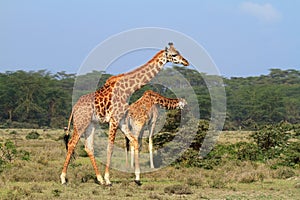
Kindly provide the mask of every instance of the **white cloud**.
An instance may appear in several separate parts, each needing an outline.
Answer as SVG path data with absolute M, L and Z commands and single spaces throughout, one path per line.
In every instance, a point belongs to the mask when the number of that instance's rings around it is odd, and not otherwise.
M 270 4 L 269 3 L 261 4 L 250 2 L 244 2 L 240 4 L 240 9 L 242 12 L 255 17 L 260 20 L 266 22 L 273 22 L 281 20 L 282 17 L 280 12 L 277 10 Z

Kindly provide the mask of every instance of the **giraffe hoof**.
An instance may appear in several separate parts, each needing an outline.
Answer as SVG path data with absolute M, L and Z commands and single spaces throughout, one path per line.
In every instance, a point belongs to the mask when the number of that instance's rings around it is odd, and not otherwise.
M 112 184 L 110 183 L 108 184 L 107 184 L 104 186 L 111 187 L 112 187 Z
M 139 186 L 143 185 L 142 184 L 140 180 L 134 180 L 135 183 Z
M 63 185 L 67 186 L 68 184 L 68 179 L 65 179 L 64 183 L 63 181 L 62 184 Z
M 96 178 L 94 180 L 96 184 L 100 185 L 104 185 L 104 183 L 100 181 Z

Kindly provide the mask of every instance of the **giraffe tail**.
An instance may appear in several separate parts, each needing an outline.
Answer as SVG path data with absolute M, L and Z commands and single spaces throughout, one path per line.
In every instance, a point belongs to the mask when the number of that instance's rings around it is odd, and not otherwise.
M 130 140 L 126 137 L 125 136 L 125 140 L 126 148 L 125 146 L 127 153 L 130 149 Z
M 66 148 L 67 151 L 68 149 L 68 144 L 70 136 L 69 134 L 65 134 L 64 139 L 65 144 Z
M 64 140 L 66 148 L 67 151 L 68 149 L 68 144 L 70 137 L 70 133 L 69 135 L 70 131 L 70 127 L 71 121 L 73 117 L 73 109 L 72 112 L 69 118 L 68 125 L 68 127 L 65 127 L 64 130 L 65 134 L 64 136 Z

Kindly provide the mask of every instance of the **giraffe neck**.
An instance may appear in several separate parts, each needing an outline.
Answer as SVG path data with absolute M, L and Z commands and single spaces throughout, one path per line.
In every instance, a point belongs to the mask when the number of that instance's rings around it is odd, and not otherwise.
M 122 80 L 126 82 L 127 90 L 128 88 L 127 93 L 131 93 L 131 94 L 135 91 L 139 89 L 146 84 L 151 81 L 152 78 L 155 77 L 167 62 L 166 56 L 164 50 L 161 50 L 150 60 L 145 64 L 138 68 L 130 72 L 124 74 Z
M 152 93 L 151 97 L 154 104 L 159 105 L 164 108 L 167 109 L 174 109 L 178 108 L 179 100 L 180 99 L 167 98 L 160 95 L 156 93 Z

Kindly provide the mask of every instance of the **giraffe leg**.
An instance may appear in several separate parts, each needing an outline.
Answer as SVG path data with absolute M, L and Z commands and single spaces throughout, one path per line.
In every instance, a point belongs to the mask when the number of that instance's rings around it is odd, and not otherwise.
M 91 161 L 93 167 L 95 171 L 96 176 L 97 180 L 96 178 L 97 183 L 102 184 L 104 184 L 104 181 L 100 173 L 99 172 L 94 155 L 94 136 L 95 126 L 92 122 L 87 129 L 86 132 L 85 150 L 87 153 Z
M 132 144 L 134 148 L 134 155 L 135 169 L 135 173 L 136 179 L 135 177 L 135 182 L 137 185 L 141 185 L 140 178 L 140 174 L 139 157 L 139 147 L 138 140 L 132 135 L 130 131 L 126 125 L 122 125 L 121 128 L 121 129 L 125 135 L 130 141 Z
M 61 182 L 62 184 L 66 184 L 67 180 L 66 182 L 66 175 L 68 166 L 73 153 L 77 143 L 78 143 L 79 139 L 80 139 L 80 135 L 79 135 L 76 127 L 74 127 L 74 129 L 72 137 L 68 144 L 68 151 L 67 153 L 65 162 L 63 168 L 60 178 L 61 178 Z
M 150 168 L 154 168 L 153 157 L 153 137 L 152 139 L 154 128 L 154 124 L 151 124 L 151 129 L 149 135 L 149 148 L 150 164 Z
M 134 153 L 135 169 L 135 176 L 136 176 L 135 180 L 136 184 L 141 185 L 140 180 L 140 173 L 139 158 L 139 147 L 138 140 L 135 139 L 137 138 L 131 137 L 132 142 L 133 142 L 134 149 Z
M 131 159 L 131 168 L 134 168 L 134 147 L 132 143 L 130 143 Z
M 138 152 L 140 152 L 142 145 L 142 132 L 143 126 L 135 124 L 133 130 L 135 139 L 138 141 Z M 134 168 L 135 152 L 135 148 L 133 144 L 133 142 L 129 143 L 131 144 L 131 168 Z M 130 134 L 130 130 L 123 130 L 129 132 Z
M 153 107 L 153 115 L 152 117 L 149 125 L 150 125 L 149 142 L 149 150 L 150 164 L 150 168 L 154 168 L 153 155 L 153 135 L 155 127 L 156 122 L 158 117 L 158 112 L 156 108 L 157 107 Z
M 105 184 L 107 185 L 111 185 L 111 183 L 109 179 L 109 171 L 111 159 L 113 151 L 115 137 L 118 126 L 118 124 L 116 122 L 112 121 L 109 126 L 109 135 L 107 149 L 107 160 L 106 165 L 104 178 L 105 180 Z
M 149 136 L 149 148 L 150 162 L 150 168 L 154 168 L 153 157 L 153 145 L 152 136 Z
M 129 148 L 130 146 L 128 145 L 130 145 L 129 141 L 127 137 L 125 137 L 125 152 L 126 164 L 126 168 L 130 167 L 129 166 L 128 161 L 128 156 Z

